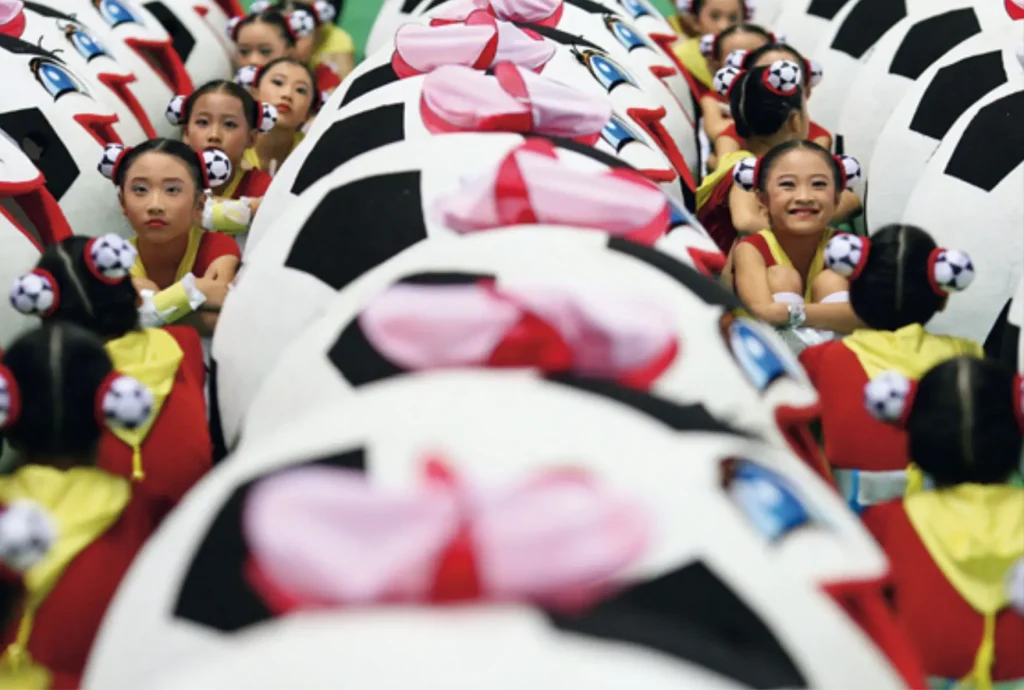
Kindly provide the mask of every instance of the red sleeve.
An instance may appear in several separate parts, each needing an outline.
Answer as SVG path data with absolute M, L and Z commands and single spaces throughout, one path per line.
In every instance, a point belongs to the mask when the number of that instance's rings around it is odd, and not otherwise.
M 817 382 L 825 353 L 829 347 L 834 345 L 834 343 L 829 342 L 808 347 L 803 350 L 798 358 L 800 363 L 807 373 L 813 384 L 817 387 Z
M 204 386 L 205 380 L 205 366 L 201 341 L 197 332 L 194 328 L 186 326 L 172 326 L 165 326 L 164 330 L 176 340 L 183 352 L 183 363 L 197 382 Z
M 335 89 L 340 85 L 341 80 L 337 73 L 327 65 L 320 63 L 315 69 L 315 74 L 317 82 L 317 87 L 322 91 L 330 91 Z
M 241 257 L 240 250 L 234 239 L 221 233 L 215 232 L 205 232 L 200 242 L 192 273 L 198 277 L 203 277 L 213 261 L 223 256 Z
M 735 123 L 730 123 L 727 127 L 719 136 L 719 138 L 724 137 L 730 138 L 737 142 L 741 147 L 745 145 L 745 143 L 738 135 L 736 130 Z M 808 138 L 814 138 L 812 136 Z
M 826 137 L 831 139 L 831 133 L 814 121 L 811 121 L 809 126 L 808 139 L 813 140 L 822 137 Z
M 260 198 L 264 196 L 272 180 L 270 174 L 262 170 L 253 169 L 246 172 L 244 177 L 239 184 L 235 191 L 233 198 L 249 197 L 250 198 Z

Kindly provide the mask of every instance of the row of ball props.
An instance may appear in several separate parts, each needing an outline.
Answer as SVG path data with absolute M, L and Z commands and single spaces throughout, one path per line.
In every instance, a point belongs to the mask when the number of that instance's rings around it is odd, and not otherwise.
M 990 351 L 997 352 L 1009 306 L 1024 265 L 1024 196 L 1024 141 L 1017 123 L 1024 115 L 1024 80 L 1021 13 L 1011 2 L 988 2 L 984 0 L 912 0 L 896 3 L 856 0 L 823 7 L 822 3 L 798 0 L 785 6 L 773 28 L 829 72 L 829 79 L 817 88 L 808 106 L 816 121 L 833 132 L 845 151 L 860 158 L 866 180 L 856 188 L 864 200 L 868 230 L 895 222 L 926 227 L 940 245 L 961 247 L 974 258 L 979 272 L 971 293 L 940 314 L 928 325 L 935 330 L 985 341 Z
M 921 681 L 911 663 L 897 663 L 901 635 L 884 615 L 862 629 L 840 602 L 852 597 L 861 606 L 886 612 L 877 581 L 888 567 L 877 547 L 834 492 L 793 455 L 737 431 L 694 406 L 682 412 L 640 390 L 568 375 L 538 376 L 516 371 L 424 371 L 365 385 L 357 403 L 321 401 L 279 432 L 246 445 L 213 472 L 183 502 L 133 565 L 105 620 L 87 671 L 85 687 L 135 687 L 188 659 L 207 667 L 246 648 L 259 630 L 274 630 L 276 616 L 309 608 L 361 605 L 360 629 L 392 630 L 403 623 L 413 651 L 422 630 L 443 648 L 495 631 L 494 641 L 522 633 L 518 666 L 530 669 L 565 645 L 616 650 L 628 645 L 640 658 L 659 651 L 669 679 L 710 676 L 721 687 L 829 687 L 851 683 L 876 688 L 917 687 Z M 486 497 L 519 496 L 494 505 L 526 507 L 530 490 L 573 485 L 573 529 L 591 529 L 594 542 L 606 556 L 590 551 L 591 585 L 600 571 L 609 583 L 565 610 L 556 589 L 522 589 L 490 567 L 476 573 L 431 562 L 449 552 L 443 539 L 436 549 L 427 533 L 450 534 L 443 520 L 469 525 L 443 505 L 466 505 L 469 496 L 501 534 Z M 364 508 L 384 518 L 389 504 L 421 527 L 415 540 L 393 536 L 423 556 L 384 550 L 402 562 L 440 575 L 422 580 L 426 589 L 392 587 L 392 558 L 372 555 L 346 536 L 346 518 Z M 597 507 L 587 496 L 607 492 L 623 497 L 616 514 L 633 526 L 611 539 L 585 524 Z M 471 561 L 497 564 L 496 543 L 477 536 L 459 546 L 476 554 Z M 311 598 L 295 576 L 317 570 L 337 585 Z M 571 529 L 538 505 L 528 510 L 541 531 Z M 654 357 L 663 352 L 668 328 L 642 331 Z M 354 650 L 338 646 L 326 666 L 357 664 Z M 648 362 L 604 362 L 610 373 L 633 373 Z M 559 581 L 572 584 L 572 557 L 563 551 Z M 550 561 L 518 551 L 517 564 L 540 568 Z M 410 510 L 429 494 L 440 502 L 439 512 Z M 327 669 L 320 663 L 301 672 L 310 683 Z M 392 297 L 376 306 L 387 313 L 409 296 Z M 621 328 L 628 315 L 608 316 L 605 330 Z M 526 292 L 506 288 L 499 295 L 526 299 Z M 439 605 L 455 601 L 471 606 L 454 611 Z M 458 667 L 443 667 L 459 688 Z M 541 588 L 543 570 L 525 579 Z M 275 544 L 287 533 L 287 558 Z M 345 563 L 375 573 L 358 577 Z M 521 537 L 517 548 L 530 550 L 530 537 Z M 324 520 L 316 530 L 305 519 Z M 350 475 L 363 473 L 367 487 Z M 266 534 L 275 522 L 279 537 Z M 737 648 L 735 630 L 745 631 Z

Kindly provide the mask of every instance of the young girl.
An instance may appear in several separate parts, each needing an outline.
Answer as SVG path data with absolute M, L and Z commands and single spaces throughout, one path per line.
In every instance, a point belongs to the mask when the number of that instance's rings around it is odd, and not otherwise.
M 236 67 L 240 68 L 248 66 L 259 67 L 275 59 L 294 55 L 297 36 L 291 27 L 287 17 L 275 9 L 265 9 L 260 12 L 253 8 L 249 15 L 239 18 L 233 18 L 227 25 L 228 35 L 235 47 Z
M 926 373 L 916 384 L 895 371 L 887 372 L 872 380 L 863 391 L 865 404 L 874 416 L 906 429 L 911 459 L 933 480 L 935 488 L 871 508 L 863 519 L 890 559 L 893 610 L 917 647 L 933 687 L 994 688 L 993 682 L 1007 688 L 1020 688 L 1024 677 L 1024 548 L 1024 489 L 1006 483 L 1019 467 L 1024 434 L 1023 389 L 1021 377 L 993 361 L 963 357 L 945 361 Z
M 131 268 L 133 281 L 142 298 L 141 319 L 145 326 L 157 326 L 183 319 L 198 310 L 201 330 L 212 330 L 239 262 L 240 252 L 234 240 L 220 233 L 203 231 L 199 226 L 204 213 L 205 189 L 221 180 L 208 178 L 211 170 L 230 174 L 230 166 L 223 152 L 211 149 L 200 155 L 183 143 L 165 139 L 153 139 L 131 149 L 110 144 L 105 151 L 99 170 L 113 179 L 124 214 L 137 235 L 132 241 L 139 253 Z
M 905 433 L 876 421 L 862 408 L 860 391 L 867 382 L 885 370 L 894 369 L 913 381 L 940 362 L 961 355 L 983 356 L 982 348 L 971 340 L 928 334 L 923 326 L 945 306 L 949 293 L 966 288 L 974 274 L 970 259 L 962 252 L 940 249 L 926 232 L 914 226 L 891 225 L 881 228 L 869 239 L 843 234 L 831 239 L 824 253 L 827 267 L 849 280 L 849 301 L 854 313 L 866 327 L 838 340 L 807 348 L 799 358 L 819 392 L 825 453 L 836 470 L 838 483 L 855 508 L 901 495 L 907 482 L 908 459 Z
M 676 57 L 684 69 L 684 74 L 698 103 L 704 94 L 714 91 L 713 80 L 714 71 L 709 68 L 707 57 L 708 40 L 704 36 L 716 37 L 729 27 L 737 24 L 749 18 L 744 0 L 684 0 L 680 7 L 682 29 L 690 36 L 676 43 L 673 47 Z M 728 55 L 727 51 L 720 55 Z
M 276 125 L 271 131 L 258 137 L 254 148 L 260 168 L 272 175 L 283 163 L 286 158 L 303 139 L 302 127 L 317 113 L 321 97 L 315 75 L 305 64 L 296 59 L 286 57 L 275 59 L 252 74 L 251 89 L 260 101 L 273 104 L 277 113 Z
M 733 284 L 737 294 L 760 319 L 779 327 L 802 327 L 845 333 L 853 331 L 860 323 L 848 302 L 848 286 L 846 278 L 825 266 L 825 247 L 835 232 L 827 226 L 839 203 L 841 191 L 850 183 L 860 167 L 853 158 L 834 156 L 813 142 L 795 140 L 777 146 L 760 158 L 742 161 L 736 168 L 735 182 L 742 188 L 756 191 L 757 201 L 766 212 L 769 228 L 740 238 L 734 247 L 731 258 Z
M 151 501 L 153 518 L 161 519 L 212 466 L 212 447 L 206 420 L 203 349 L 195 329 L 183 326 L 169 326 L 164 329 L 140 328 L 136 291 L 129 272 L 136 258 L 136 250 L 125 239 L 113 234 L 98 238 L 74 237 L 46 248 L 35 269 L 14 282 L 10 300 L 20 312 L 79 325 L 103 339 L 115 369 L 145 383 L 155 397 L 151 422 L 134 429 L 119 429 L 103 433 L 99 449 L 99 468 L 130 479 Z M 30 295 L 45 295 L 45 299 L 26 299 Z M 197 279 L 201 286 L 209 279 Z
M 739 233 L 755 233 L 767 227 L 768 222 L 754 194 L 734 184 L 733 168 L 744 158 L 765 154 L 775 146 L 788 141 L 805 139 L 808 131 L 808 121 L 802 84 L 802 70 L 795 62 L 779 61 L 769 66 L 743 71 L 728 67 L 719 71 L 716 76 L 720 93 L 727 95 L 737 130 L 746 140 L 747 148 L 720 158 L 716 171 L 704 179 L 697 191 L 696 201 L 698 218 L 724 253 L 729 253 Z
M 258 102 L 243 86 L 231 81 L 218 80 L 206 83 L 187 97 L 177 96 L 168 105 L 167 114 L 168 120 L 182 127 L 182 140 L 198 152 L 213 148 L 222 150 L 227 156 L 234 174 L 222 182 L 218 182 L 212 191 L 214 197 L 230 199 L 247 199 L 254 214 L 271 181 L 271 175 L 257 168 L 258 156 L 249 150 L 255 143 L 257 135 L 271 131 L 277 121 L 277 112 L 273 105 Z
M 703 37 L 701 47 L 706 59 L 709 73 L 713 75 L 726 66 L 725 61 L 726 56 L 733 56 L 752 51 L 774 42 L 774 35 L 757 25 L 751 24 L 737 24 L 727 28 L 716 36 L 708 34 Z M 712 88 L 703 90 L 698 96 L 704 132 L 710 142 L 714 142 L 733 123 L 729 111 L 729 105 L 725 96 L 716 90 L 712 78 Z M 714 169 L 716 161 L 709 160 L 710 169 Z M 791 59 L 788 55 L 779 58 L 779 60 Z
M 804 66 L 802 83 L 806 98 L 810 99 L 813 87 L 820 82 L 822 75 L 821 67 L 816 62 L 807 60 L 795 49 L 785 44 L 772 42 L 753 49 L 744 49 L 726 54 L 727 65 L 744 70 L 767 66 L 779 60 L 788 60 Z M 714 141 L 715 158 L 721 158 L 728 154 L 745 148 L 745 141 L 736 131 L 735 123 L 730 121 Z M 831 134 L 811 119 L 809 123 L 808 139 L 820 145 L 827 150 L 831 150 L 832 146 Z
M 0 502 L 35 501 L 53 518 L 55 538 L 52 548 L 25 578 L 25 592 L 13 616 L 4 621 L 4 652 L 0 662 L 0 685 L 12 688 L 77 687 L 100 623 L 120 581 L 153 528 L 147 503 L 132 492 L 131 482 L 95 467 L 102 426 L 124 429 L 146 425 L 154 398 L 147 388 L 130 377 L 116 373 L 100 339 L 74 325 L 58 322 L 25 334 L 5 352 L 0 369 L 0 424 L 17 455 L 17 469 L 0 479 Z

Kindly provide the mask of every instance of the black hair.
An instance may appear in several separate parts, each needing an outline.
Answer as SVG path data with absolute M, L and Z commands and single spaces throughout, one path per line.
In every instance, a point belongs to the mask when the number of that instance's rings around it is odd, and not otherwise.
M 203 170 L 204 163 L 201 155 L 186 144 L 180 141 L 164 138 L 155 138 L 146 141 L 128 150 L 117 165 L 113 179 L 114 184 L 123 192 L 127 173 L 133 163 L 142 155 L 149 152 L 158 152 L 176 157 L 184 163 L 195 186 L 195 191 L 197 202 L 201 198 L 206 186 Z
M 193 91 L 185 100 L 182 107 L 182 114 L 181 118 L 182 126 L 187 126 L 191 119 L 191 115 L 194 107 L 200 97 L 213 93 L 225 93 L 236 98 L 241 102 L 244 115 L 249 129 L 252 130 L 257 128 L 260 118 L 260 105 L 247 89 L 234 81 L 222 80 L 212 80 Z
M 702 10 L 706 0 L 690 0 L 690 5 L 689 12 L 694 15 L 699 14 Z M 747 7 L 747 0 L 739 0 L 740 8 L 743 17 L 747 17 L 749 15 L 749 11 Z
M 237 23 L 232 31 L 232 38 L 235 43 L 242 28 L 258 22 L 273 26 L 277 28 L 286 44 L 290 48 L 294 48 L 296 44 L 296 37 L 287 18 L 278 7 L 272 7 L 261 12 L 248 14 Z
M 762 192 L 766 191 L 768 178 L 772 167 L 781 156 L 791 151 L 798 150 L 808 150 L 819 154 L 829 163 L 832 173 L 837 195 L 844 190 L 844 172 L 836 158 L 826 149 L 815 142 L 808 140 L 801 140 L 797 139 L 784 142 L 775 146 L 762 156 L 759 164 L 756 185 L 758 191 Z
M 721 47 L 723 40 L 734 34 L 753 34 L 762 36 L 770 45 L 774 40 L 774 34 L 761 26 L 756 24 L 742 22 L 728 27 L 718 34 L 713 43 L 712 52 L 712 57 L 716 60 L 721 61 L 724 57 L 721 53 Z
M 802 85 L 797 85 L 793 93 L 785 95 L 771 91 L 764 82 L 764 73 L 771 68 L 764 66 L 741 72 L 736 78 L 729 91 L 730 108 L 738 135 L 745 139 L 752 136 L 770 136 L 779 132 L 793 113 L 803 112 L 804 102 L 804 89 Z
M 5 352 L 1 361 L 11 373 L 20 392 L 20 412 L 14 423 L 5 429 L 7 442 L 24 458 L 36 461 L 52 458 L 73 459 L 80 465 L 92 465 L 101 431 L 95 408 L 95 398 L 104 380 L 114 368 L 101 340 L 93 334 L 71 323 L 55 321 L 23 334 Z
M 806 89 L 810 83 L 811 75 L 810 73 L 809 62 L 798 50 L 787 44 L 770 41 L 770 42 L 750 52 L 744 57 L 742 67 L 744 69 L 751 69 L 763 55 L 773 52 L 783 52 L 788 53 L 801 68 L 803 86 Z
M 310 80 L 312 89 L 309 116 L 317 112 L 320 104 L 320 91 L 315 73 L 306 62 L 291 57 L 280 57 L 269 62 L 259 69 L 252 87 L 257 90 L 264 77 L 274 66 L 281 64 L 289 64 L 297 66 L 303 69 Z
M 57 284 L 59 298 L 56 311 L 46 319 L 70 322 L 103 338 L 116 338 L 138 328 L 137 294 L 129 275 L 115 284 L 103 283 L 88 270 L 86 263 L 86 248 L 91 238 L 75 236 L 68 238 L 58 244 L 47 246 L 37 264 L 37 268 L 49 271 Z
M 1014 372 L 997 361 L 964 356 L 940 363 L 921 378 L 906 423 L 911 459 L 941 487 L 965 483 L 994 484 L 1005 482 L 1019 467 L 1024 434 L 1014 408 L 1014 397 L 1021 394 L 1015 387 Z
M 849 285 L 851 307 L 860 319 L 870 328 L 880 330 L 895 330 L 911 324 L 925 324 L 943 307 L 945 299 L 931 288 L 929 257 L 937 245 L 933 238 L 921 228 L 910 225 L 891 224 L 881 228 L 871 235 L 867 259 L 861 272 Z

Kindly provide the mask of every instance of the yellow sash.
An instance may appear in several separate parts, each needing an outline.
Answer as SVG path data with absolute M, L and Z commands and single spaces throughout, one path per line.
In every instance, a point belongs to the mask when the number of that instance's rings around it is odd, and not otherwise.
M 908 378 L 918 380 L 931 369 L 942 362 L 963 355 L 981 358 L 985 356 L 981 346 L 972 340 L 950 336 L 941 336 L 928 333 L 920 324 L 911 324 L 895 331 L 882 331 L 867 329 L 858 329 L 841 341 L 854 353 L 869 379 L 873 379 L 886 370 L 896 370 Z
M 694 78 L 710 89 L 714 90 L 713 78 L 706 59 L 700 50 L 701 37 L 693 38 L 676 42 L 672 47 L 678 59 Z
M 249 169 L 261 169 L 261 162 L 257 151 L 253 148 L 248 148 L 244 150 L 242 160 L 247 164 Z M 236 175 L 220 197 L 225 198 L 230 198 L 237 187 L 241 179 L 241 175 Z M 301 131 L 296 131 L 293 137 L 292 145 L 289 150 L 289 154 L 294 151 L 303 140 L 306 134 Z M 315 94 L 313 98 L 320 98 L 319 94 Z
M 151 390 L 155 399 L 153 412 L 148 421 L 135 429 L 116 428 L 111 431 L 132 450 L 132 481 L 142 481 L 145 477 L 140 448 L 158 417 L 166 398 L 171 392 L 176 374 L 183 359 L 183 352 L 175 339 L 163 330 L 150 328 L 132 332 L 120 338 L 107 342 L 106 348 L 116 370 L 137 379 Z
M 321 29 L 321 39 L 310 60 L 310 67 L 314 69 L 321 63 L 324 56 L 334 54 L 354 53 L 354 44 L 350 35 L 342 27 L 331 25 Z
M 58 539 L 46 556 L 26 572 L 24 578 L 26 593 L 25 608 L 15 641 L 8 646 L 0 660 L 0 687 L 22 690 L 50 687 L 50 672 L 32 661 L 28 650 L 35 614 L 73 559 L 99 537 L 120 517 L 131 497 L 130 483 L 126 480 L 94 468 L 78 467 L 65 471 L 43 466 L 29 465 L 21 468 L 13 475 L 0 478 L 0 501 L 7 502 L 22 499 L 34 500 L 49 512 L 56 525 Z
M 728 175 L 732 175 L 732 168 L 742 159 L 755 156 L 751 152 L 744 150 L 727 153 L 720 159 L 717 169 L 704 178 L 696 192 L 696 204 L 698 211 L 705 205 L 720 182 Z
M 951 488 L 917 493 L 904 499 L 904 505 L 910 521 L 933 560 L 956 590 L 973 609 L 984 616 L 984 631 L 972 671 L 960 681 L 960 685 L 989 690 L 993 687 L 991 669 L 995 659 L 995 624 L 997 614 L 1008 605 L 1008 594 L 1005 582 L 1010 569 L 1024 554 L 1024 489 L 1005 485 L 987 485 L 965 484 Z
M 204 230 L 198 227 L 191 227 L 189 233 L 187 247 L 175 275 L 174 283 L 179 281 L 194 268 Z M 137 256 L 136 260 L 130 270 L 130 274 L 134 277 L 149 278 L 140 256 Z M 138 238 L 134 237 L 129 241 L 137 248 Z
M 805 283 L 805 291 L 804 298 L 806 302 L 811 302 L 812 283 L 817 276 L 824 268 L 824 257 L 825 247 L 835 231 L 827 228 L 823 233 L 811 263 Z M 767 229 L 758 232 L 765 240 L 771 253 L 777 264 L 791 268 L 795 268 L 791 261 L 772 231 Z

